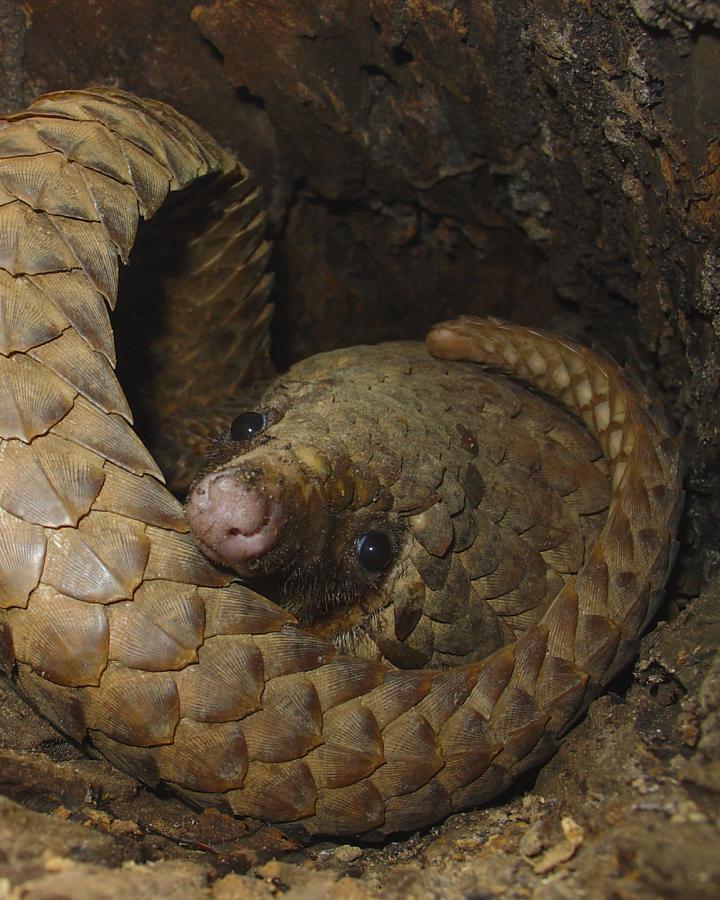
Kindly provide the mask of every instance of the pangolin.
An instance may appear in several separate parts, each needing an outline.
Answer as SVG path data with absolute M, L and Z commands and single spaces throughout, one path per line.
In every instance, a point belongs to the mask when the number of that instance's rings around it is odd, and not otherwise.
M 657 608 L 670 564 L 681 497 L 678 447 L 657 407 L 606 357 L 558 337 L 489 320 L 463 319 L 434 328 L 424 349 L 406 344 L 322 356 L 299 365 L 270 388 L 260 407 L 238 411 L 189 499 L 191 518 L 206 550 L 276 595 L 270 599 L 202 556 L 155 462 L 130 427 L 131 413 L 113 371 L 115 346 L 107 311 L 116 302 L 118 258 L 127 259 L 140 216 L 150 217 L 172 190 L 188 205 L 205 204 L 213 214 L 188 246 L 186 274 L 168 295 L 168 328 L 158 340 L 173 349 L 189 333 L 199 354 L 205 329 L 189 330 L 187 316 L 251 349 L 266 346 L 267 281 L 259 195 L 247 172 L 198 127 L 168 107 L 114 89 L 51 94 L 0 122 L 0 668 L 56 727 L 152 785 L 165 782 L 193 802 L 324 834 L 385 834 L 430 824 L 452 811 L 485 802 L 546 757 L 606 682 L 632 659 L 639 636 Z M 159 375 L 174 418 L 181 417 L 197 374 Z M 577 414 L 598 444 L 559 408 L 501 377 L 481 374 L 477 362 L 516 376 Z M 218 381 L 233 394 L 243 379 L 227 346 L 210 360 Z M 239 521 L 217 510 L 241 509 Z

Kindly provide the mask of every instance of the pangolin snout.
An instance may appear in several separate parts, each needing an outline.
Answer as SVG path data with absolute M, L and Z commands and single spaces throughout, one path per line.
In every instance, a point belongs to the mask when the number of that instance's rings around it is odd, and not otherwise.
M 245 481 L 230 469 L 207 475 L 192 488 L 186 506 L 186 515 L 190 526 L 206 552 L 219 562 L 234 569 L 246 561 L 259 558 L 274 547 L 286 516 L 281 503 L 263 486 L 256 486 Z

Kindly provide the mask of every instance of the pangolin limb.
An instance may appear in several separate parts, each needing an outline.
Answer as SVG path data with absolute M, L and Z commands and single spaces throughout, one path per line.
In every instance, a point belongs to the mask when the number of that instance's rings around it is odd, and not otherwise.
M 263 350 L 267 288 L 256 199 L 248 174 L 195 125 L 165 106 L 118 91 L 95 89 L 50 95 L 0 123 L 0 665 L 30 701 L 67 736 L 91 743 L 111 761 L 152 785 L 164 781 L 194 802 L 216 805 L 232 813 L 296 825 L 312 834 L 388 833 L 422 826 L 491 798 L 523 771 L 548 757 L 559 738 L 612 675 L 630 660 L 638 636 L 656 608 L 669 565 L 680 496 L 678 447 L 640 393 L 613 364 L 578 346 L 528 330 L 484 320 L 465 320 L 436 328 L 428 340 L 435 355 L 472 359 L 508 370 L 576 409 L 597 436 L 612 469 L 613 491 L 607 522 L 576 578 L 568 580 L 535 624 L 485 659 L 443 671 L 397 670 L 384 661 L 343 656 L 327 638 L 301 629 L 292 615 L 205 560 L 189 537 L 182 509 L 162 485 L 158 467 L 129 426 L 130 412 L 113 372 L 114 346 L 106 308 L 116 301 L 118 260 L 130 253 L 139 216 L 150 217 L 170 192 L 202 179 L 220 185 L 219 226 L 193 247 L 192 266 L 206 278 L 207 295 L 254 324 L 248 338 Z M 233 244 L 244 248 L 241 266 L 232 267 Z

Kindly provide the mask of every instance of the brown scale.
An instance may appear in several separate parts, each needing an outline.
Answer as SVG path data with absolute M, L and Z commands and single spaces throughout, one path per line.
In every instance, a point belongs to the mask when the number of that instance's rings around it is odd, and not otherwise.
M 278 541 L 266 554 L 233 567 L 252 586 L 289 609 L 306 629 L 331 640 L 342 651 L 408 668 L 445 667 L 483 657 L 540 618 L 565 582 L 580 570 L 605 518 L 610 492 L 606 463 L 584 426 L 554 403 L 467 364 L 434 361 L 421 344 L 397 343 L 328 353 L 303 361 L 270 385 L 254 407 L 266 417 L 267 426 L 248 439 L 233 440 L 228 427 L 215 441 L 203 475 L 230 472 L 259 491 L 268 483 L 287 513 Z M 355 546 L 365 533 L 379 531 L 388 536 L 393 553 L 381 571 L 373 572 L 358 559 Z M 572 479 L 562 476 L 572 457 Z

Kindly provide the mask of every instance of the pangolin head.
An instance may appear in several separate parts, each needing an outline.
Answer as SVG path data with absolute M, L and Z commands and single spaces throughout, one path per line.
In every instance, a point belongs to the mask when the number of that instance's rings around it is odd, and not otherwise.
M 378 656 L 377 635 L 393 635 L 381 652 L 399 665 L 425 664 L 426 660 L 405 641 L 421 615 L 433 559 L 443 559 L 461 528 L 466 547 L 473 517 L 466 515 L 453 528 L 453 519 L 468 506 L 464 484 L 475 447 L 469 432 L 452 442 L 448 434 L 456 429 L 451 400 L 459 385 L 444 386 L 449 365 L 430 358 L 422 345 L 406 342 L 323 353 L 298 364 L 269 386 L 255 409 L 241 411 L 212 445 L 204 470 L 188 491 L 187 518 L 202 551 L 290 609 L 303 624 L 333 638 L 345 649 Z M 473 369 L 454 363 L 453 370 Z

